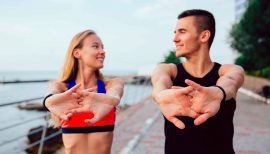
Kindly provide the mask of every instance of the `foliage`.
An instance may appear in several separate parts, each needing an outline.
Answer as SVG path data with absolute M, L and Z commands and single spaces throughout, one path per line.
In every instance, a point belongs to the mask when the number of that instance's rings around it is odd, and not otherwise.
M 270 59 L 270 33 L 269 29 L 270 25 L 270 0 L 249 0 L 249 4 L 247 8 L 240 21 L 232 26 L 230 33 L 231 43 L 231 47 L 239 53 L 239 57 L 236 59 L 235 63 L 242 66 L 246 71 L 251 72 L 258 72 L 254 75 L 261 75 L 270 77 L 269 73 Z
M 176 57 L 175 52 L 175 50 L 170 50 L 166 56 L 165 54 L 164 61 L 161 63 L 170 63 L 179 64 L 181 62 L 180 58 Z

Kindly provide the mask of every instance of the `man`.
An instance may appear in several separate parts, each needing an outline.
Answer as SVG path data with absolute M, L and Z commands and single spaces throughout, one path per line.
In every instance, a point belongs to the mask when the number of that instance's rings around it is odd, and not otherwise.
M 152 75 L 153 91 L 153 96 L 165 118 L 165 153 L 202 154 L 229 154 L 234 153 L 233 146 L 233 117 L 236 106 L 235 98 L 238 88 L 242 85 L 244 78 L 244 72 L 242 68 L 236 65 L 222 65 L 212 62 L 209 54 L 210 48 L 214 38 L 215 32 L 215 21 L 214 17 L 210 12 L 203 10 L 187 10 L 179 15 L 175 31 L 174 42 L 176 46 L 176 56 L 186 58 L 185 62 L 177 65 L 171 64 L 160 64 L 154 71 Z

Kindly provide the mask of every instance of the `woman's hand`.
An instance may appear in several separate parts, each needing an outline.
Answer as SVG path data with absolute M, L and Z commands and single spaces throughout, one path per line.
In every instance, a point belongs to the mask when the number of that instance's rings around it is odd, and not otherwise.
M 69 111 L 72 109 L 81 107 L 80 103 L 82 100 L 82 96 L 76 92 L 80 86 L 80 84 L 77 84 L 77 85 L 70 89 L 62 93 L 52 95 L 51 97 L 47 98 L 46 102 L 46 106 L 49 110 L 52 113 L 61 119 L 65 120 L 69 120 L 71 118 L 72 114 L 73 113 Z
M 81 102 L 80 103 L 81 107 L 71 110 L 73 114 L 74 113 L 87 112 L 92 112 L 94 115 L 95 116 L 91 119 L 86 119 L 85 122 L 90 124 L 98 122 L 100 120 L 108 114 L 114 107 L 115 106 L 111 104 L 116 104 L 113 102 L 116 102 L 121 101 L 118 98 L 104 94 L 101 93 L 89 92 L 84 91 L 83 97 L 83 101 Z

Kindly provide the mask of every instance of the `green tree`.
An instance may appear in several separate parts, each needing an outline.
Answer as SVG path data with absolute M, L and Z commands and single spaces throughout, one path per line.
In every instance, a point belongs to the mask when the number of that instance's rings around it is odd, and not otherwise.
M 180 58 L 176 57 L 175 52 L 175 50 L 170 50 L 166 56 L 165 54 L 164 61 L 161 63 L 170 63 L 179 64 L 181 62 Z
M 269 31 L 270 23 L 270 0 L 250 0 L 247 8 L 241 19 L 238 23 L 234 24 L 230 32 L 230 36 L 231 46 L 234 49 L 239 53 L 239 57 L 236 59 L 235 63 L 242 66 L 246 71 L 251 72 L 260 72 L 265 69 L 270 66 L 270 29 Z M 263 77 L 270 77 L 270 74 L 265 76 L 265 72 Z M 265 71 L 268 72 L 270 71 Z

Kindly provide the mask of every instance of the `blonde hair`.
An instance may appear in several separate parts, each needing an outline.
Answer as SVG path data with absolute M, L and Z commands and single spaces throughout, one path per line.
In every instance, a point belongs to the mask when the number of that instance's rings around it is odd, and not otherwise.
M 75 35 L 72 39 L 70 43 L 69 47 L 67 51 L 65 60 L 63 68 L 59 78 L 58 81 L 64 83 L 68 83 L 75 80 L 78 70 L 78 61 L 73 55 L 74 48 L 75 49 L 79 49 L 83 47 L 83 42 L 85 38 L 91 35 L 96 35 L 95 31 L 91 30 L 85 30 Z M 51 115 L 51 119 L 53 120 L 55 128 L 60 126 L 60 120 L 56 115 L 52 114 Z M 95 72 L 97 79 L 103 80 L 104 79 L 103 74 L 99 71 L 101 70 L 98 70 Z
M 83 40 L 87 37 L 91 35 L 96 35 L 96 33 L 92 30 L 86 30 L 84 31 L 79 33 L 74 36 L 70 43 L 70 45 L 67 52 L 64 65 L 59 79 L 59 82 L 62 82 L 67 83 L 74 80 L 77 74 L 78 70 L 78 61 L 73 55 L 73 53 L 74 49 L 78 49 L 82 48 L 83 44 Z M 98 70 L 95 72 L 98 79 L 103 79 L 103 77 L 102 73 Z

